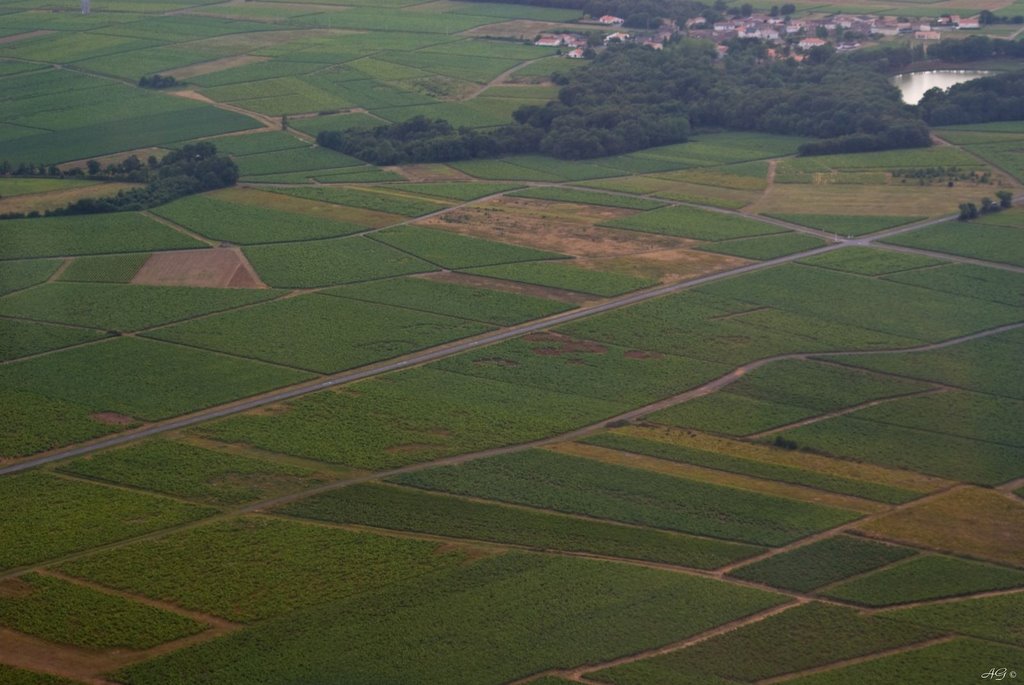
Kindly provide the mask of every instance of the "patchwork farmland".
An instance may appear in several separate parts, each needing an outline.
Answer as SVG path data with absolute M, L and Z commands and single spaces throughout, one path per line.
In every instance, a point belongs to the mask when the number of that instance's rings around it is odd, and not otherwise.
M 1024 242 L 1022 210 L 1008 209 L 969 223 L 955 220 L 958 204 L 1019 186 L 1019 123 L 935 130 L 946 144 L 910 151 L 798 156 L 802 137 L 696 129 L 689 142 L 575 162 L 535 154 L 378 166 L 315 144 L 317 132 L 367 129 L 421 115 L 482 132 L 509 122 L 515 109 L 558 99 L 560 73 L 587 67 L 533 41 L 543 31 L 613 32 L 575 9 L 457 0 L 318 1 L 96 0 L 86 16 L 75 1 L 0 2 L 0 158 L 55 172 L 0 176 L 0 213 L 44 213 L 81 200 L 99 202 L 145 184 L 64 174 L 92 159 L 103 168 L 209 141 L 238 165 L 236 185 L 116 213 L 0 218 L 0 684 L 128 685 L 268 683 L 667 684 L 974 682 L 993 666 L 1024 674 Z M 958 183 L 904 183 L 955 166 Z M 165 90 L 136 85 L 156 73 L 177 79 Z

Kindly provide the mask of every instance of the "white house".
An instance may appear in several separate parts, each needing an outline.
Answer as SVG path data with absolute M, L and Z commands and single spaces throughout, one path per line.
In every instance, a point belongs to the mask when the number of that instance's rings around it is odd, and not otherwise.
M 605 15 L 598 18 L 598 23 L 605 25 L 621 25 L 624 23 L 625 19 L 611 15 Z
M 799 40 L 798 47 L 803 50 L 809 50 L 815 47 L 824 46 L 827 41 L 814 37 L 806 38 Z

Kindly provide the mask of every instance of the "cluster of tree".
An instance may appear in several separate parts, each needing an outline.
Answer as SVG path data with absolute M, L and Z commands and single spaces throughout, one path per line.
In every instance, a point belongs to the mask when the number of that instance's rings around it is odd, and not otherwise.
M 1003 190 L 995 192 L 999 202 L 994 201 L 988 197 L 982 197 L 980 208 L 972 202 L 961 203 L 959 206 L 959 221 L 966 221 L 974 219 L 983 214 L 994 213 L 1012 207 L 1013 196 L 1011 192 Z
M 974 35 L 962 40 L 943 40 L 927 47 L 927 56 L 932 59 L 938 59 L 951 62 L 964 62 L 984 60 L 996 57 L 1024 57 L 1024 43 L 1012 40 L 995 39 L 979 35 Z
M 986 9 L 981 11 L 978 18 L 981 25 L 1002 24 L 1020 24 L 1024 23 L 1024 16 L 1020 15 L 1006 16 L 998 16 L 991 11 Z
M 230 157 L 218 155 L 215 147 L 211 142 L 188 144 L 158 160 L 152 156 L 145 165 L 133 155 L 119 164 L 103 167 L 95 160 L 89 160 L 86 171 L 78 169 L 78 173 L 65 173 L 71 176 L 86 176 L 97 180 L 145 183 L 144 187 L 123 190 L 112 196 L 100 198 L 83 198 L 64 207 L 45 211 L 46 216 L 102 213 L 124 211 L 137 211 L 161 205 L 184 196 L 234 185 L 239 175 L 237 166 Z M 11 213 L 0 218 L 24 218 L 25 214 Z M 37 212 L 28 216 L 38 216 Z
M 954 166 L 949 167 L 941 166 L 935 167 L 904 169 L 897 169 L 892 172 L 892 178 L 901 178 L 904 184 L 909 179 L 916 179 L 919 185 L 928 185 L 936 181 L 945 183 L 952 188 L 957 180 L 966 181 L 982 184 L 988 184 L 991 180 L 991 175 L 989 171 L 985 171 L 979 174 L 978 170 L 967 170 Z
M 1024 71 L 1017 71 L 981 78 L 955 85 L 945 91 L 936 87 L 926 92 L 918 105 L 923 119 L 931 125 L 938 126 L 1024 119 Z
M 322 145 L 376 164 L 453 160 L 513 153 L 539 152 L 566 159 L 602 157 L 686 140 L 692 126 L 800 135 L 823 139 L 803 146 L 803 154 L 855 152 L 930 145 L 929 131 L 912 107 L 903 104 L 898 90 L 887 79 L 886 57 L 865 63 L 828 52 L 801 62 L 764 60 L 765 45 L 759 41 L 736 40 L 731 44 L 727 59 L 720 61 L 711 42 L 683 40 L 657 52 L 631 43 L 607 49 L 590 66 L 563 77 L 558 99 L 543 106 L 527 105 L 514 112 L 514 124 L 487 131 L 455 128 L 443 120 L 418 119 L 368 130 L 321 132 L 317 141 Z
M 161 89 L 173 87 L 179 84 L 176 77 L 158 74 L 154 75 L 146 76 L 141 77 L 138 83 L 139 86 L 144 88 Z

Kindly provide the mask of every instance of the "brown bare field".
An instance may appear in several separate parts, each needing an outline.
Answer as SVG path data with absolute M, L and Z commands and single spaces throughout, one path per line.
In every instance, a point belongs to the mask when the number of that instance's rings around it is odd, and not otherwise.
M 43 211 L 63 207 L 82 198 L 96 198 L 112 196 L 121 190 L 143 187 L 141 184 L 125 183 L 99 183 L 90 185 L 78 185 L 64 189 L 0 198 L 0 214 L 11 212 L 20 212 Z
M 855 497 L 831 493 L 803 486 L 786 484 L 687 464 L 590 445 L 575 443 L 561 443 L 549 448 L 562 453 L 591 459 L 605 463 L 635 468 L 694 481 L 708 483 L 818 504 L 846 509 L 867 514 L 885 511 L 886 505 Z
M 824 213 L 840 215 L 869 215 L 940 216 L 956 212 L 960 202 L 978 202 L 978 188 L 958 185 L 952 188 L 943 186 L 925 187 L 914 186 L 910 188 L 895 186 L 853 185 L 773 184 L 763 197 L 748 207 L 750 211 L 763 214 L 786 213 Z
M 579 258 L 574 264 L 584 268 L 613 271 L 668 282 L 746 264 L 746 259 L 693 250 L 699 242 L 678 237 L 601 227 L 597 223 L 635 214 L 634 210 L 521 198 L 503 197 L 482 203 L 456 209 L 417 223 L 466 235 L 572 255 Z
M 212 248 L 206 249 L 171 251 L 153 254 L 143 265 L 132 280 L 131 284 L 223 288 L 248 288 L 253 289 L 266 288 L 239 248 Z
M 898 487 L 923 493 L 932 492 L 952 484 L 948 481 L 907 471 L 893 470 L 878 466 L 771 447 L 682 429 L 645 424 L 614 429 L 614 432 L 644 439 L 666 442 L 688 448 L 730 455 L 750 460 L 790 467 L 841 477 Z
M 416 164 L 392 167 L 384 167 L 384 169 L 400 174 L 413 182 L 439 182 L 473 180 L 470 176 L 456 169 L 440 164 Z
M 1024 502 L 1007 494 L 971 486 L 964 486 L 914 506 L 889 513 L 859 526 L 859 530 L 869 536 L 986 560 L 1024 567 Z
M 267 61 L 271 58 L 252 55 L 238 55 L 200 63 L 162 72 L 166 75 L 180 80 L 217 72 L 254 63 Z
M 56 31 L 50 30 L 36 30 L 33 31 L 6 36 L 0 38 L 0 44 L 7 44 L 17 42 L 23 40 L 39 37 L 54 33 Z
M 573 304 L 582 304 L 599 299 L 585 294 L 554 288 L 496 279 L 480 276 L 451 272 L 436 272 L 413 277 L 449 283 L 543 298 Z
M 375 228 L 404 222 L 408 217 L 366 209 L 304 199 L 283 194 L 258 190 L 246 187 L 235 187 L 209 193 L 209 197 L 220 200 L 281 211 L 303 214 Z

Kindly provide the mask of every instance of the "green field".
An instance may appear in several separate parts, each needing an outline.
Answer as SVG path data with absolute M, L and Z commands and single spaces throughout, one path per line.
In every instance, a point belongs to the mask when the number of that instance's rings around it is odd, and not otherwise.
M 946 384 L 973 391 L 1024 400 L 1024 390 L 1016 377 L 1017 362 L 1024 351 L 1024 335 L 1018 330 L 966 342 L 946 348 L 909 354 L 886 354 L 843 357 L 843 364 Z
M 240 455 L 214 451 L 183 443 L 159 439 L 123 448 L 82 457 L 58 467 L 62 472 L 119 485 L 123 485 L 212 504 L 228 505 L 263 499 L 314 486 L 325 480 L 325 476 L 310 469 Z
M 853 247 L 798 260 L 801 264 L 808 265 L 850 273 L 872 276 L 886 275 L 890 274 L 942 265 L 943 261 L 922 255 L 891 252 L 869 248 Z
M 146 253 L 131 253 L 129 254 L 90 256 L 77 257 L 70 264 L 59 276 L 59 280 L 69 281 L 115 283 L 129 283 L 150 255 Z
M 57 270 L 62 263 L 58 260 L 23 260 L 19 261 L 8 261 L 0 272 L 0 296 L 44 282 Z
M 809 235 L 792 232 L 711 243 L 700 248 L 706 251 L 736 256 L 756 260 L 766 260 L 822 247 L 828 244 L 823 240 Z
M 205 247 L 204 244 L 140 214 L 126 212 L 100 215 L 7 220 L 0 223 L 0 259 L 10 259 L 123 252 L 145 252 L 157 250 Z
M 65 573 L 236 621 L 252 622 L 343 597 L 378 590 L 396 581 L 459 564 L 462 554 L 439 551 L 436 544 L 263 518 L 243 518 L 216 522 L 63 563 L 58 568 Z
M 891 274 L 886 279 L 921 287 L 928 288 L 941 292 L 956 294 L 988 301 L 1018 306 L 1024 299 L 1024 276 L 1014 272 L 968 264 L 950 264 L 939 268 Z
M 406 308 L 503 326 L 543 317 L 571 309 L 569 305 L 546 299 L 419 278 L 395 278 L 380 281 L 336 287 L 322 292 L 326 294 Z
M 877 615 L 886 619 L 909 623 L 999 642 L 1011 642 L 1018 645 L 1024 645 L 1024 626 L 1021 621 L 1024 614 L 1021 610 L 1024 606 L 1024 592 L 952 602 L 947 602 L 889 611 Z
M 785 674 L 797 672 L 902 646 L 916 643 L 939 636 L 941 632 L 916 626 L 892 624 L 874 617 L 860 615 L 853 609 L 815 602 L 791 608 L 778 615 L 678 651 L 598 672 L 589 677 L 618 685 L 697 683 L 721 684 L 739 682 L 750 683 Z
M 519 339 L 505 342 L 436 362 L 437 368 L 464 375 L 490 379 L 555 392 L 561 392 L 614 402 L 624 410 L 677 394 L 725 372 L 725 367 L 682 357 L 654 354 L 546 333 L 535 333 Z
M 366 227 L 354 222 L 337 221 L 331 218 L 274 210 L 269 208 L 222 201 L 206 196 L 199 195 L 185 198 L 155 209 L 154 213 L 209 238 L 241 244 L 285 242 L 334 237 L 364 231 Z
M 391 191 L 374 191 L 335 187 L 316 187 L 314 188 L 275 188 L 273 191 L 302 198 L 392 213 L 410 217 L 414 217 L 442 210 L 449 206 L 448 203 Z
M 539 550 L 554 549 L 660 562 L 700 568 L 713 568 L 757 553 L 758 547 L 573 517 L 552 513 L 437 495 L 415 490 L 375 484 L 366 484 L 346 488 L 287 505 L 278 511 L 289 515 L 318 520 L 365 525 L 381 528 L 524 546 Z
M 0 361 L 6 361 L 99 339 L 104 335 L 101 331 L 65 326 L 47 324 L 8 318 L 0 318 Z
M 183 320 L 214 312 L 243 307 L 281 294 L 271 290 L 256 290 L 170 287 L 129 285 L 98 283 L 60 283 L 48 284 L 6 297 L 0 303 L 0 314 L 37 320 L 114 331 L 132 331 Z
M 0 568 L 7 569 L 35 563 L 205 517 L 213 513 L 211 509 L 181 503 L 168 499 L 33 472 L 0 478 L 0 491 L 6 509 L 5 524 L 0 531 Z
M 883 682 L 888 678 L 907 685 L 931 685 L 944 679 L 953 682 L 967 682 L 996 667 L 983 666 L 980 674 L 976 664 L 1001 663 L 1013 664 L 1015 668 L 1024 661 L 1024 650 L 1004 645 L 965 639 L 958 639 L 953 641 L 843 667 L 791 681 L 800 685 L 859 685 L 869 682 Z
M 88 408 L 92 412 L 114 412 L 147 420 L 156 420 L 189 412 L 308 379 L 311 374 L 252 361 L 139 338 L 123 337 L 97 344 L 84 346 L 14 363 L 0 367 L 0 381 L 7 389 L 36 394 Z M 51 420 L 47 412 L 42 412 L 32 423 Z
M 815 543 L 741 567 L 729 574 L 742 579 L 800 592 L 807 592 L 890 564 L 916 554 L 914 549 L 880 543 L 846 535 L 837 535 Z
M 144 649 L 204 631 L 207 626 L 186 617 L 52 577 L 35 574 L 20 575 L 8 589 L 11 593 L 0 596 L 0 625 L 49 641 L 93 649 L 108 649 L 115 648 Z
M 714 580 L 600 561 L 506 553 L 402 583 L 380 593 L 337 602 L 323 602 L 317 608 L 260 625 L 248 632 L 187 650 L 123 671 L 118 678 L 134 685 L 163 682 L 167 673 L 181 674 L 191 682 L 223 685 L 295 678 L 307 683 L 340 678 L 347 682 L 411 682 L 462 685 L 509 682 L 548 669 L 605 661 L 677 640 L 777 604 L 781 598 L 761 591 L 727 586 Z
M 271 245 L 257 245 L 244 248 L 244 253 L 264 282 L 273 287 L 292 288 L 310 288 L 387 278 L 395 276 L 432 271 L 437 268 L 427 262 L 389 247 L 379 242 L 358 236 L 342 238 Z
M 770 234 L 785 233 L 787 229 L 771 224 L 725 213 L 716 212 L 685 206 L 672 206 L 609 222 L 605 226 L 663 234 L 706 241 L 717 241 Z
M 199 434 L 220 440 L 252 445 L 266 450 L 364 469 L 385 469 L 493 447 L 518 444 L 557 434 L 616 414 L 620 406 L 611 402 L 463 376 L 427 367 L 353 385 L 349 390 L 313 394 L 286 404 L 286 410 L 272 415 L 253 413 L 204 424 L 194 429 Z M 345 441 L 336 440 L 339 432 L 347 436 Z
M 804 486 L 821 490 L 895 504 L 915 499 L 920 494 L 898 488 L 803 470 L 786 466 L 745 459 L 702 450 L 693 449 L 669 443 L 644 439 L 616 433 L 603 433 L 584 439 L 584 443 L 616 450 L 656 457 L 661 459 L 700 466 L 705 468 L 750 476 L 767 480 Z
M 286 299 L 213 317 L 207 317 L 156 331 L 148 335 L 159 339 L 284 365 L 320 373 L 333 373 L 491 330 L 489 325 L 404 308 L 313 294 L 306 296 Z
M 931 555 L 920 555 L 903 563 L 876 571 L 831 587 L 823 592 L 828 596 L 867 606 L 882 606 L 1019 587 L 1024 585 L 1024 572 L 956 558 Z
M 549 259 L 562 259 L 564 255 L 495 242 L 417 226 L 400 226 L 373 233 L 372 238 L 404 252 L 446 269 L 461 269 Z
M 860 418 L 860 411 L 850 415 L 842 416 L 784 431 L 778 434 L 784 439 L 796 444 L 801 448 L 858 461 L 863 461 L 893 468 L 907 469 L 931 475 L 985 485 L 995 485 L 1024 475 L 1024 464 L 1021 459 L 1024 449 L 986 441 L 976 440 L 877 422 Z
M 843 237 L 863 235 L 906 224 L 921 220 L 926 217 L 904 216 L 877 216 L 873 215 L 857 216 L 818 214 L 771 214 L 774 218 L 836 234 Z
M 623 274 L 586 269 L 566 263 L 552 262 L 523 263 L 468 269 L 468 273 L 494 278 L 550 287 L 606 297 L 614 296 L 657 284 L 656 281 Z
M 1024 250 L 1021 239 L 1022 228 L 971 222 L 950 221 L 946 223 L 928 227 L 924 229 L 888 238 L 884 242 L 905 246 L 964 256 L 993 262 L 1024 266 Z
M 607 519 L 620 522 L 761 545 L 779 545 L 856 518 L 854 513 L 710 484 L 694 482 L 659 474 L 536 450 L 400 476 L 389 479 L 399 484 Z

